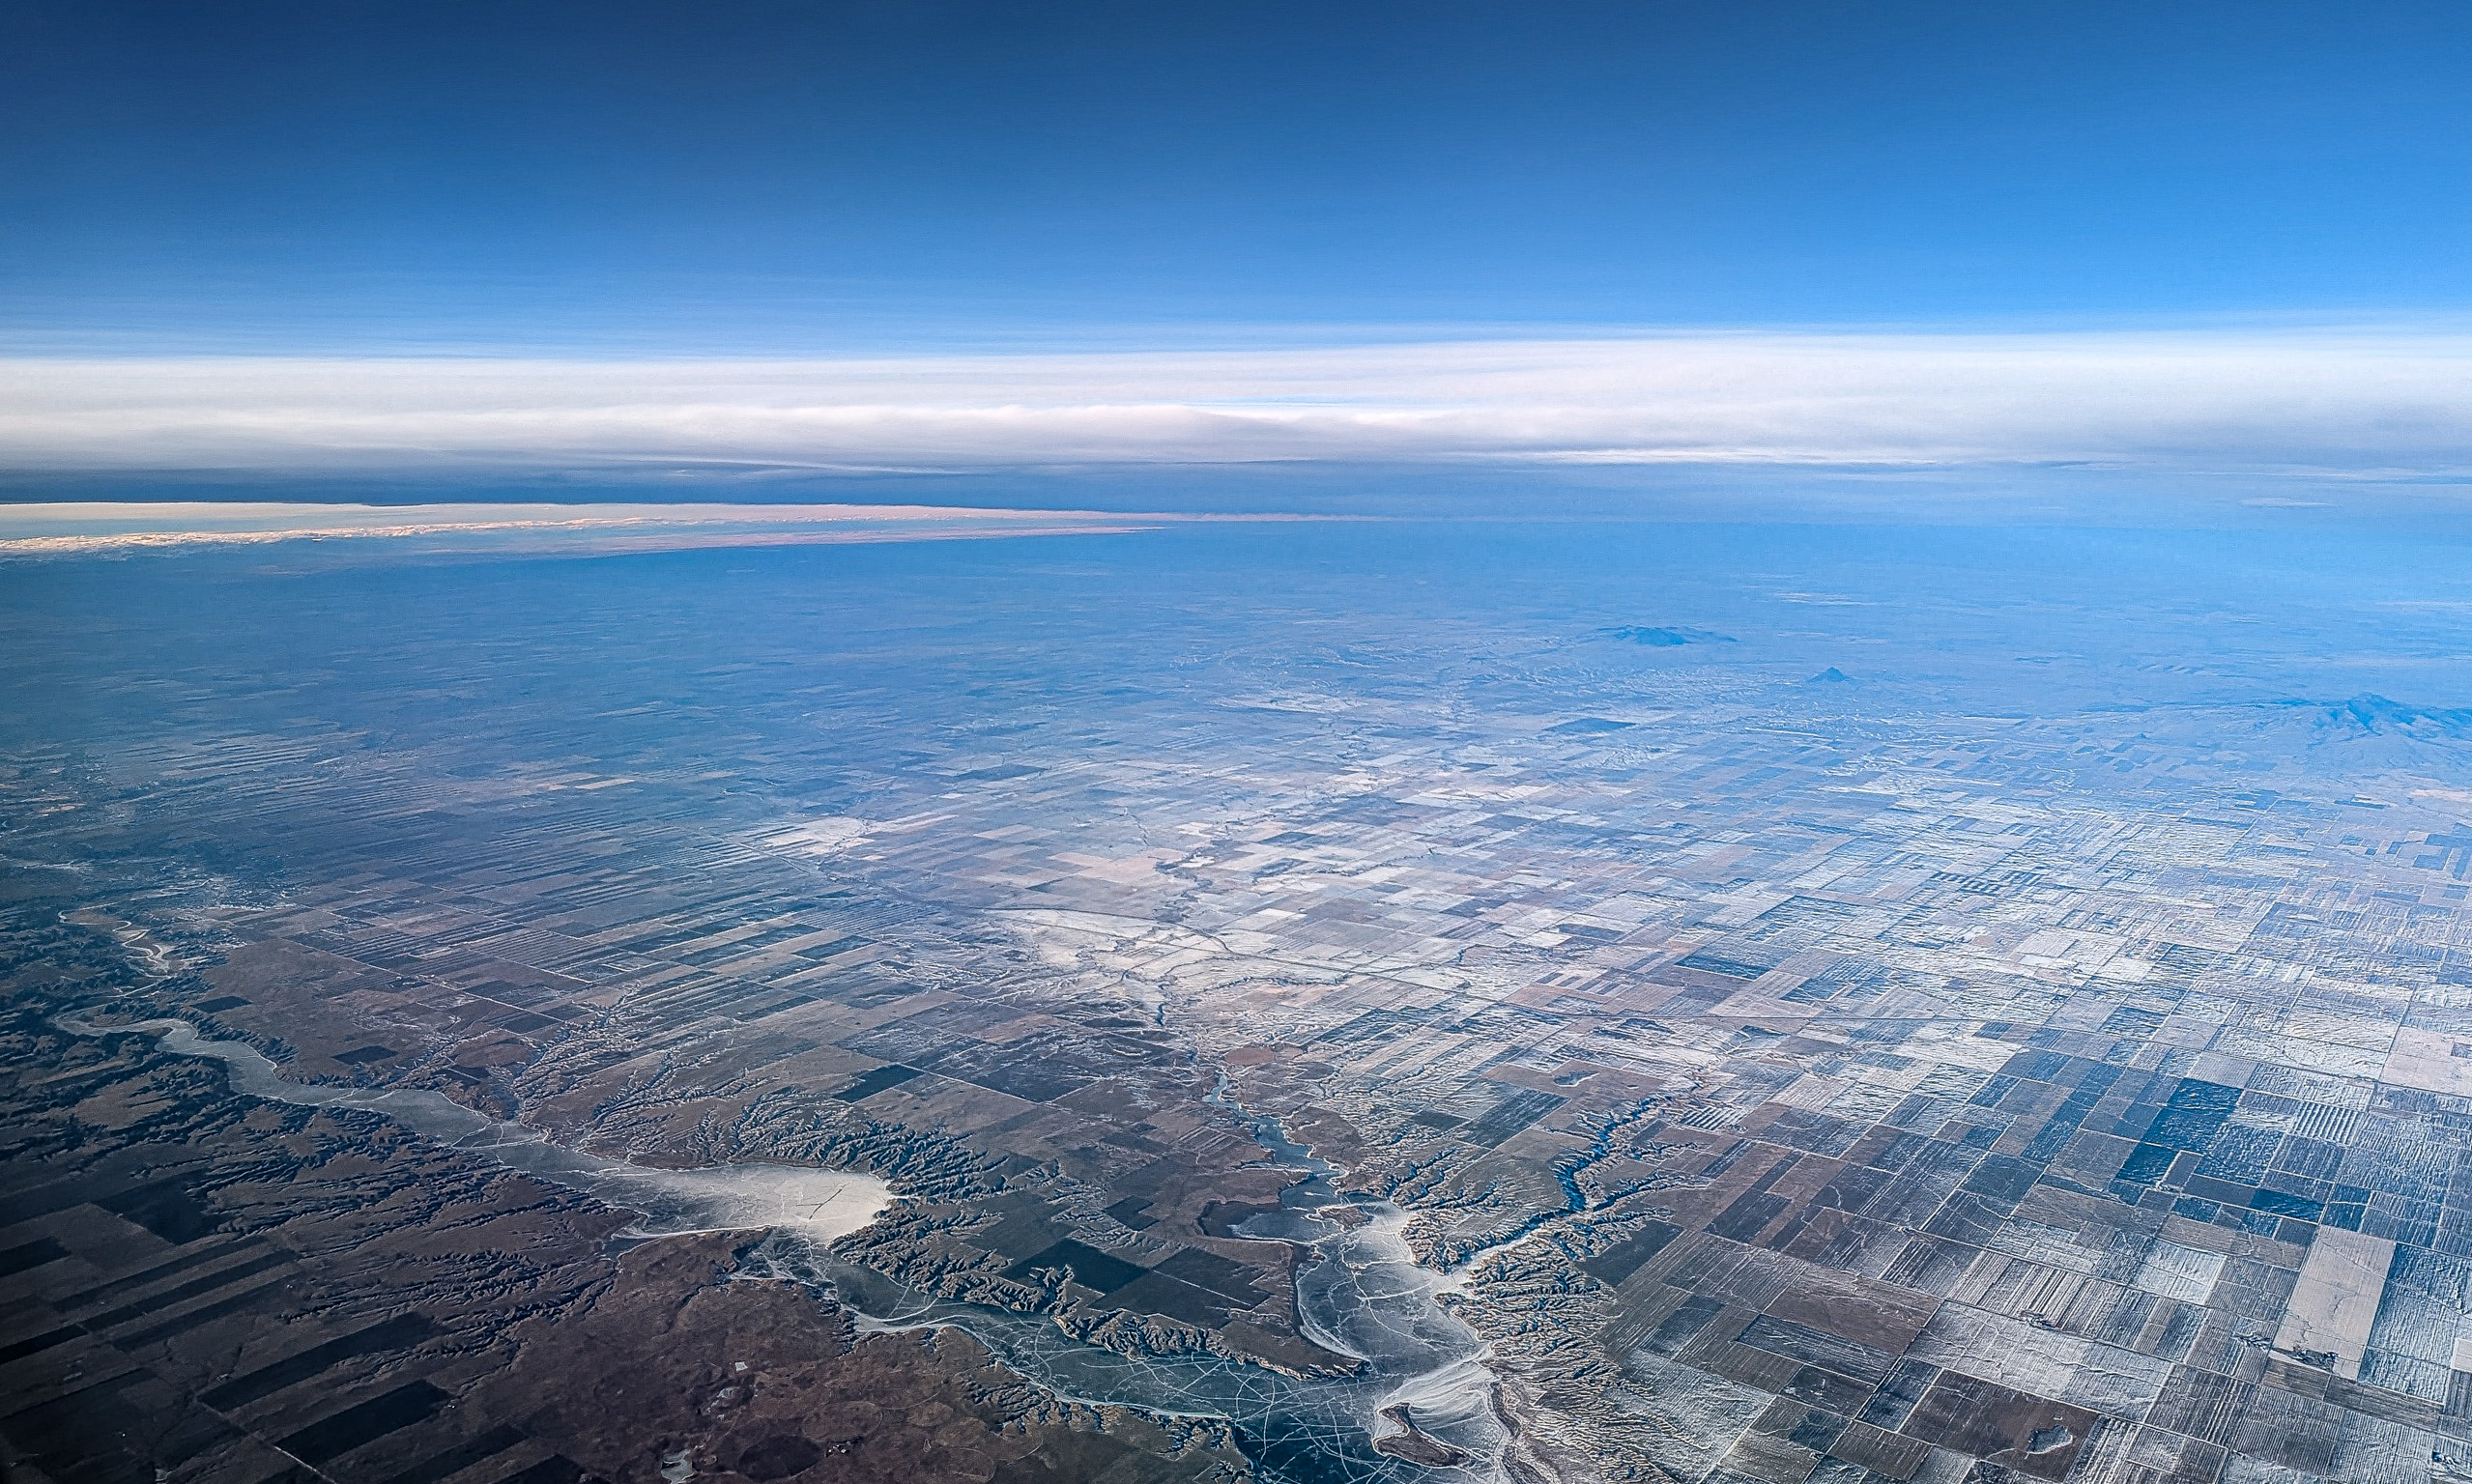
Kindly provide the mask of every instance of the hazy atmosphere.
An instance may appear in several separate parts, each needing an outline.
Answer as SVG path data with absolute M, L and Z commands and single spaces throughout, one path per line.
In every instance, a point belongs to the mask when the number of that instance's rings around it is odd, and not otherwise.
M 35 4 L 0 17 L 0 1475 L 35 1484 L 2430 1484 L 2472 1474 L 2472 16 L 2447 5 L 1637 5 Z

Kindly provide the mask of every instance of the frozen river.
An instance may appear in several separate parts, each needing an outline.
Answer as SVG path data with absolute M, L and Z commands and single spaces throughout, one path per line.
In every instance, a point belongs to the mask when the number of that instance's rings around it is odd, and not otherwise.
M 209 1039 L 182 1020 L 162 1019 L 108 1028 L 64 1018 L 60 1025 L 80 1035 L 139 1031 L 157 1035 L 167 1051 L 215 1059 L 226 1065 L 235 1090 L 259 1098 L 303 1106 L 350 1108 L 381 1114 L 440 1144 L 493 1159 L 507 1167 L 642 1214 L 628 1233 L 645 1237 L 773 1226 L 821 1244 L 868 1225 L 891 1201 L 885 1182 L 866 1174 L 756 1163 L 665 1170 L 598 1156 L 552 1143 L 535 1131 L 463 1106 L 438 1093 L 420 1089 L 372 1089 L 294 1082 L 282 1076 L 278 1066 L 245 1043 Z
M 1355 1484 L 1413 1478 L 1474 1481 L 1497 1479 L 1503 1433 L 1491 1408 L 1493 1381 L 1479 1338 L 1434 1300 L 1444 1277 L 1415 1264 L 1400 1234 L 1405 1216 L 1386 1206 L 1365 1206 L 1347 1220 L 1335 1220 L 1327 1168 L 1266 1123 L 1255 1133 L 1271 1157 L 1308 1177 L 1289 1191 L 1289 1208 L 1250 1218 L 1241 1234 L 1308 1247 L 1296 1272 L 1301 1327 L 1316 1344 L 1363 1362 L 1356 1375 L 1303 1380 L 1215 1357 L 1126 1356 L 1071 1338 L 1047 1316 L 928 1298 L 830 1255 L 829 1243 L 869 1224 L 893 1199 L 885 1182 L 865 1174 L 752 1163 L 683 1169 L 651 1168 L 572 1150 L 428 1090 L 346 1087 L 294 1082 L 252 1046 L 204 1037 L 184 1020 L 160 1019 L 109 1028 L 65 1018 L 58 1023 L 76 1034 L 153 1033 L 170 1052 L 213 1058 L 227 1067 L 235 1090 L 273 1101 L 379 1113 L 434 1141 L 641 1214 L 624 1235 L 653 1237 L 702 1231 L 769 1228 L 784 1235 L 748 1255 L 753 1270 L 829 1288 L 867 1331 L 960 1328 L 980 1339 L 1016 1370 L 1066 1400 L 1126 1406 L 1167 1416 L 1225 1418 L 1265 1473 L 1300 1484 Z M 1418 1428 L 1468 1455 L 1458 1467 L 1428 1469 L 1384 1456 L 1370 1448 L 1383 1408 L 1411 1405 Z

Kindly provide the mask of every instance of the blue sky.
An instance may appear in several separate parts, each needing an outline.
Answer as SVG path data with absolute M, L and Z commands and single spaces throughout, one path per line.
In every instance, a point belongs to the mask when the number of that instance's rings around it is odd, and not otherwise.
M 879 347 L 929 334 L 1124 333 L 1182 323 L 1235 327 L 1924 323 L 2233 314 L 2417 313 L 2472 306 L 2472 13 L 2454 5 L 2101 4 L 127 4 L 37 0 L 11 10 L 5 254 L 19 330 L 238 337 L 258 348 L 319 349 L 406 338 L 551 345 L 610 336 L 704 352 Z
M 406 447 L 452 462 L 680 461 L 830 471 L 1123 459 L 1461 459 L 2135 463 L 2451 478 L 2472 415 L 2460 371 L 2472 350 L 2472 9 L 2441 4 L 158 4 L 28 0 L 0 31 L 0 342 L 52 421 L 0 429 L 0 467 L 81 468 L 104 440 L 153 465 L 404 462 Z M 765 357 L 762 406 L 899 420 L 955 414 L 949 383 L 978 386 L 968 417 L 1137 408 L 1105 450 L 1068 437 L 968 439 L 762 436 L 731 460 L 728 418 L 680 440 L 606 429 L 610 407 L 712 407 L 704 383 L 647 390 L 633 372 L 526 455 L 429 423 L 363 437 L 341 423 L 404 411 L 387 357 L 449 353 L 457 414 L 493 415 L 509 357 L 536 367 L 503 410 L 533 416 L 547 388 L 598 386 L 564 363 Z M 1797 361 L 1784 399 L 1746 417 L 1728 388 L 1751 374 L 1705 336 L 1832 334 L 1825 372 Z M 283 459 L 108 421 L 141 403 L 164 422 L 296 417 Z M 1562 376 L 1510 385 L 1464 348 L 1500 339 L 1563 346 Z M 1605 341 L 1646 347 L 1653 401 L 1607 413 Z M 860 359 L 1010 355 L 1022 375 L 921 361 L 877 396 Z M 1494 421 L 1400 449 L 1396 423 L 1474 409 Z M 2026 417 L 2023 434 L 1946 410 L 1952 382 Z M 1094 370 L 1048 357 L 1135 350 L 1204 357 Z M 330 358 L 336 367 L 185 368 L 198 355 Z M 1373 374 L 1331 357 L 1399 345 L 1446 348 Z M 2104 427 L 2119 386 L 2181 424 Z M 1337 442 L 1287 437 L 1336 407 L 1365 413 Z M 1159 435 L 1182 415 L 1239 419 L 1228 439 Z M 300 385 L 367 388 L 357 403 L 303 412 Z M 1932 374 L 1883 331 L 1943 337 Z M 1237 424 L 1263 407 L 1286 419 L 1276 439 Z M 55 363 L 97 354 L 125 363 L 120 374 Z M 2329 362 L 2309 334 L 2352 346 Z

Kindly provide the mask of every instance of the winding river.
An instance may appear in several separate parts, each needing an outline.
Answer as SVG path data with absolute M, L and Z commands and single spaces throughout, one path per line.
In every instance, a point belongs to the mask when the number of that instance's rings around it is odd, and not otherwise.
M 1402 1235 L 1406 1213 L 1377 1202 L 1343 1208 L 1325 1165 L 1267 1119 L 1249 1120 L 1268 1156 L 1304 1177 L 1284 1193 L 1282 1209 L 1254 1215 L 1235 1229 L 1243 1237 L 1294 1242 L 1310 1252 L 1295 1270 L 1301 1328 L 1315 1344 L 1365 1362 L 1352 1377 L 1303 1380 L 1215 1357 L 1126 1356 L 1071 1338 L 1048 1317 L 927 1298 L 831 1254 L 830 1242 L 870 1223 L 893 1199 L 887 1184 L 872 1175 L 754 1163 L 663 1170 L 584 1154 L 425 1090 L 343 1087 L 293 1082 L 252 1046 L 202 1037 L 188 1022 L 166 1019 L 102 1027 L 64 1017 L 56 1023 L 77 1034 L 153 1033 L 167 1051 L 221 1061 L 236 1091 L 276 1102 L 373 1111 L 439 1143 L 641 1214 L 621 1236 L 647 1238 L 701 1231 L 770 1228 L 778 1234 L 746 1254 L 746 1275 L 796 1278 L 847 1304 L 862 1332 L 959 1328 L 979 1339 L 1011 1367 L 1064 1400 L 1129 1407 L 1168 1417 L 1225 1419 L 1265 1476 L 1294 1484 L 1488 1484 L 1500 1478 L 1504 1435 L 1492 1406 L 1494 1383 L 1480 1339 L 1435 1300 L 1452 1280 L 1416 1264 Z M 1370 1447 L 1384 1408 L 1410 1406 L 1418 1429 L 1466 1454 L 1465 1463 L 1432 1469 L 1391 1458 Z
M 166 1051 L 214 1059 L 226 1065 L 234 1090 L 258 1098 L 303 1106 L 351 1108 L 380 1114 L 443 1146 L 487 1157 L 509 1169 L 573 1189 L 642 1216 L 623 1235 L 648 1237 L 771 1226 L 821 1244 L 863 1228 L 891 1203 L 891 1192 L 884 1181 L 866 1174 L 758 1163 L 666 1170 L 597 1156 L 552 1143 L 534 1130 L 482 1114 L 430 1090 L 344 1087 L 295 1082 L 281 1076 L 278 1066 L 245 1043 L 205 1038 L 185 1020 L 165 1019 L 101 1027 L 63 1016 L 56 1024 L 83 1036 L 141 1032 L 156 1035 Z

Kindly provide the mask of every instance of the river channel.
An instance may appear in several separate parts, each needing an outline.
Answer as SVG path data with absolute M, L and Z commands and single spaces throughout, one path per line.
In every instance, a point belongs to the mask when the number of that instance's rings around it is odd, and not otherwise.
M 1402 1235 L 1406 1214 L 1379 1202 L 1347 1205 L 1331 1187 L 1334 1171 L 1265 1118 L 1248 1120 L 1270 1159 L 1300 1174 L 1277 1211 L 1258 1213 L 1234 1229 L 1243 1237 L 1289 1241 L 1307 1250 L 1295 1269 L 1300 1327 L 1318 1346 L 1364 1362 L 1350 1377 L 1300 1379 L 1216 1357 L 1127 1356 L 1071 1338 L 1048 1317 L 928 1298 L 831 1254 L 829 1243 L 869 1224 L 893 1199 L 888 1185 L 871 1175 L 753 1163 L 664 1170 L 584 1154 L 425 1090 L 351 1088 L 293 1082 L 252 1046 L 202 1037 L 187 1022 L 164 1019 L 105 1028 L 63 1017 L 61 1026 L 77 1034 L 154 1033 L 167 1051 L 223 1062 L 236 1091 L 273 1101 L 377 1112 L 434 1141 L 641 1214 L 621 1236 L 647 1238 L 699 1231 L 770 1228 L 777 1234 L 748 1253 L 749 1274 L 796 1278 L 847 1304 L 862 1332 L 959 1328 L 980 1340 L 1012 1368 L 1065 1401 L 1119 1405 L 1172 1417 L 1224 1419 L 1264 1476 L 1293 1484 L 1474 1484 L 1500 1479 L 1503 1441 L 1481 1340 L 1435 1300 L 1451 1280 L 1415 1263 Z M 1372 1435 L 1394 1430 L 1379 1414 L 1396 1404 L 1410 1405 L 1417 1428 L 1468 1455 L 1459 1466 L 1422 1468 L 1373 1451 Z

